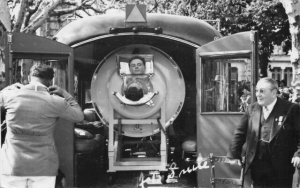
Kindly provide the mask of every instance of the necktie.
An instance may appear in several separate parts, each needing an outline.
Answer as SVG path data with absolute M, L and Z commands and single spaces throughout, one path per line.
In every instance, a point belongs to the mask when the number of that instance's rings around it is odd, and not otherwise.
M 264 117 L 265 121 L 268 117 L 270 112 L 269 111 L 268 107 L 266 106 L 263 107 L 264 109 L 263 113 Z

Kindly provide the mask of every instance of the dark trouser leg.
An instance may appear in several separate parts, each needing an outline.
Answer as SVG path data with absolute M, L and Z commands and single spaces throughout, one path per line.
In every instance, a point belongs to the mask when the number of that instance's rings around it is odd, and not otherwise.
M 269 160 L 261 160 L 255 159 L 252 165 L 251 166 L 251 174 L 253 182 L 253 187 L 256 188 L 291 188 L 292 182 L 292 177 L 279 177 L 275 172 Z

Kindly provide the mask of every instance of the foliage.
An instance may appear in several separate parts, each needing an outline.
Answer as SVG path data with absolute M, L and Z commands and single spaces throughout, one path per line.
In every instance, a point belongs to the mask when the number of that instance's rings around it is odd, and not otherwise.
M 279 45 L 283 44 L 285 52 L 289 51 L 291 42 L 289 31 L 289 26 L 288 19 L 282 4 L 277 1 L 259 0 L 141 0 L 137 3 L 147 4 L 147 11 L 153 13 L 158 13 L 173 14 L 193 17 L 206 20 L 220 20 L 220 31 L 224 36 L 243 31 L 256 30 L 259 32 L 259 52 L 261 73 L 265 76 L 267 71 L 268 59 L 273 51 L 274 45 Z M 128 0 L 8 0 L 13 22 L 13 31 L 33 32 L 43 24 L 48 19 L 52 17 L 58 18 L 62 22 L 71 17 L 82 17 L 105 13 L 113 9 L 120 9 L 124 10 L 125 4 L 129 2 Z M 217 22 L 211 22 L 212 26 Z M 137 1 L 131 1 L 132 4 Z
M 257 30 L 259 35 L 259 55 L 261 72 L 262 76 L 267 76 L 267 69 L 269 58 L 273 51 L 275 45 L 283 45 L 283 49 L 287 54 L 291 47 L 291 40 L 289 30 L 288 18 L 282 5 L 282 4 L 277 1 L 266 1 L 226 0 L 204 0 L 200 1 L 196 0 L 174 1 L 169 0 L 167 4 L 165 0 L 163 6 L 157 6 L 156 9 L 151 9 L 148 11 L 155 11 L 160 12 L 163 10 L 167 13 L 188 16 L 206 20 L 220 20 L 220 32 L 225 36 L 239 32 L 253 30 Z

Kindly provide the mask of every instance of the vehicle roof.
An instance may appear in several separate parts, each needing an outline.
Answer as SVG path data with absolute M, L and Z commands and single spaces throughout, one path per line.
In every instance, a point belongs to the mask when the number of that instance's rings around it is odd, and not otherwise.
M 195 18 L 183 16 L 164 14 L 158 14 L 149 13 L 147 16 L 147 27 L 153 27 L 151 28 L 160 27 L 163 29 L 162 34 L 156 34 L 159 35 L 165 35 L 174 37 L 182 39 L 191 42 L 200 46 L 209 42 L 213 40 L 217 37 L 221 37 L 221 35 L 214 27 L 210 25 L 206 22 Z M 102 15 L 88 17 L 76 20 L 68 24 L 59 31 L 54 37 L 57 41 L 68 45 L 72 45 L 89 39 L 95 37 L 103 35 L 113 35 L 109 33 L 110 28 L 125 28 L 125 14 L 106 14 Z M 143 33 L 136 33 L 132 32 L 132 35 L 137 35 L 135 34 L 143 35 Z

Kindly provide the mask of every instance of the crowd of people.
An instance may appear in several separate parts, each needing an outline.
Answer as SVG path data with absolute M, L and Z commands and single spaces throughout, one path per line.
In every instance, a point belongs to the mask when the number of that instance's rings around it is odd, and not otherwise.
M 300 83 L 298 84 L 294 87 L 290 87 L 286 86 L 285 82 L 282 80 L 281 82 L 277 81 L 279 87 L 278 92 L 278 97 L 283 99 L 287 101 L 289 101 L 295 103 L 300 103 Z
M 293 87 L 288 87 L 285 82 L 284 80 L 278 81 L 277 79 L 278 89 L 277 96 L 282 99 L 293 103 L 296 103 L 300 104 L 300 83 Z M 240 108 L 240 112 L 245 112 L 247 107 L 251 104 L 251 95 L 250 91 L 246 88 L 244 88 L 240 97 L 240 105 L 239 110 Z

